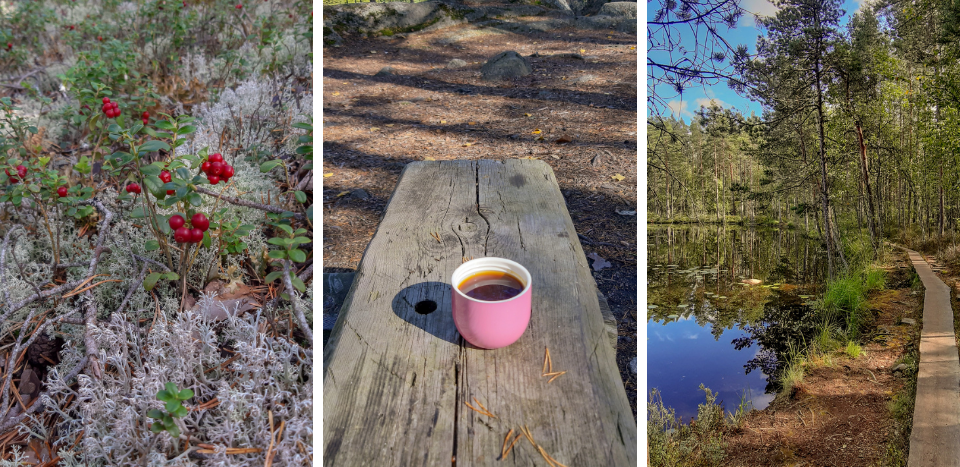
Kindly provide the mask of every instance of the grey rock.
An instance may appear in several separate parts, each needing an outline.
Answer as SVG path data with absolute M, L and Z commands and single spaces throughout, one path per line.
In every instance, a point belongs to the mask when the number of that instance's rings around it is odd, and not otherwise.
M 335 31 L 331 28 L 324 27 L 324 31 L 323 44 L 324 47 L 330 46 L 335 47 L 341 47 L 344 41 L 342 37 Z
M 558 96 L 558 94 L 550 91 L 544 90 L 542 90 L 538 92 L 537 97 L 539 99 L 556 99 Z
M 355 189 L 350 191 L 350 193 L 353 197 L 364 200 L 370 198 L 370 197 L 369 193 L 362 189 Z
M 892 369 L 892 372 L 896 373 L 897 372 L 902 372 L 906 370 L 907 369 L 907 365 L 903 363 L 901 363 L 897 365 Z
M 916 321 L 915 319 L 907 318 L 902 318 L 901 321 L 902 324 L 912 325 L 910 326 L 916 325 Z
M 614 30 L 625 20 L 622 18 L 607 16 L 595 16 L 593 17 L 582 17 L 577 19 L 575 24 L 578 29 L 591 30 L 605 30 L 609 29 Z
M 386 76 L 390 76 L 394 75 L 394 70 L 391 66 L 388 66 L 384 67 L 373 76 L 381 77 Z
M 637 35 L 637 21 L 639 20 L 635 19 L 625 19 L 618 25 L 616 30 L 621 33 L 632 34 Z
M 446 66 L 447 69 L 452 69 L 461 68 L 467 66 L 467 62 L 461 59 L 451 59 Z
M 520 77 L 530 75 L 532 71 L 529 61 L 514 51 L 506 51 L 498 54 L 486 62 L 481 69 L 482 79 L 489 81 L 500 80 Z
M 449 19 L 448 8 L 440 9 L 440 2 L 430 1 L 418 3 L 393 2 L 389 3 L 355 3 L 335 5 L 325 5 L 323 9 L 324 24 L 336 27 L 341 31 L 363 34 L 370 34 L 388 29 L 396 31 L 419 26 L 436 21 L 441 22 L 445 19 Z
M 588 74 L 587 74 L 573 80 L 574 85 L 575 84 L 583 84 L 592 81 L 596 79 L 596 76 Z
M 597 14 L 599 16 L 608 16 L 624 18 L 630 18 L 637 19 L 637 2 L 613 2 L 602 5 L 602 6 Z

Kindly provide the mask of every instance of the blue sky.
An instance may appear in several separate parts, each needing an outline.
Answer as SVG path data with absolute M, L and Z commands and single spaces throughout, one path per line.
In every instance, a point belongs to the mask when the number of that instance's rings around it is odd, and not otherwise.
M 709 105 L 713 99 L 722 107 L 736 109 L 746 116 L 753 112 L 760 116 L 762 111 L 761 106 L 738 95 L 725 84 L 721 83 L 713 86 L 703 87 L 696 86 L 686 89 L 682 96 L 675 96 L 675 92 L 669 89 L 658 89 L 658 94 L 666 98 L 670 107 L 668 111 L 688 122 L 695 112 L 703 105 Z M 756 40 L 760 32 L 755 26 L 754 15 L 771 16 L 777 11 L 776 7 L 766 0 L 742 0 L 741 7 L 747 11 L 741 18 L 736 28 L 731 29 L 721 26 L 720 30 L 726 40 L 734 47 L 738 44 L 746 44 L 751 54 L 756 52 Z M 841 21 L 841 27 L 845 27 L 849 18 L 866 0 L 845 0 L 843 6 L 846 14 Z M 652 19 L 661 0 L 655 0 L 647 8 L 648 21 Z M 682 41 L 686 44 L 693 45 L 694 37 L 682 37 Z M 651 57 L 656 60 L 657 54 L 651 52 Z

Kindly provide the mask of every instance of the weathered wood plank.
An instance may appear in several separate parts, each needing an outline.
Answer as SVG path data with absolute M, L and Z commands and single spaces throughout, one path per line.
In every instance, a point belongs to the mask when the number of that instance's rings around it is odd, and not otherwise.
M 504 163 L 462 161 L 411 163 L 404 171 L 376 234 L 367 249 L 324 354 L 324 465 L 449 465 L 454 455 L 459 466 L 490 465 L 498 458 L 506 431 L 526 424 L 539 444 L 564 465 L 636 465 L 636 426 L 618 372 L 597 297 L 596 287 L 551 169 L 540 161 L 515 160 Z M 500 350 L 479 350 L 464 342 L 456 331 L 451 314 L 449 277 L 464 257 L 501 256 L 523 263 L 533 276 L 533 311 L 529 327 L 517 343 Z M 516 446 L 507 462 L 518 465 L 542 465 L 542 457 L 524 440 Z M 549 345 L 555 370 L 568 372 L 548 385 L 549 377 L 540 377 L 544 347 Z M 475 397 L 500 418 L 491 419 L 465 407 Z M 435 300 L 438 310 L 423 316 L 413 309 L 422 300 Z

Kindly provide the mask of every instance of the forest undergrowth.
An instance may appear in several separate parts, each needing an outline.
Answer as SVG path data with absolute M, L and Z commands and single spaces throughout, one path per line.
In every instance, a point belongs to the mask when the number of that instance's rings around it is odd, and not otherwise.
M 0 336 L 0 465 L 226 465 L 310 465 L 313 454 L 312 241 L 312 3 L 301 1 L 267 0 L 262 2 L 190 1 L 0 1 L 0 171 Z

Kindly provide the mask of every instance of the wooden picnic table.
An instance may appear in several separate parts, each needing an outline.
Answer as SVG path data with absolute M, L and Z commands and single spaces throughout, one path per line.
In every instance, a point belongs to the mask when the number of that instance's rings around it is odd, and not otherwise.
M 637 462 L 637 429 L 602 318 L 596 286 L 552 169 L 540 160 L 487 161 L 414 162 L 406 165 L 376 233 L 365 252 L 323 355 L 323 441 L 325 466 L 462 466 L 499 465 L 504 438 L 512 428 L 515 437 L 525 425 L 536 444 L 563 466 L 635 466 Z M 466 260 L 486 256 L 509 258 L 526 266 L 533 278 L 532 316 L 527 330 L 516 343 L 501 349 L 483 351 L 465 342 L 456 331 L 451 310 L 451 273 Z M 550 465 L 524 435 L 515 445 L 503 465 Z M 541 375 L 545 348 L 549 348 L 554 372 L 567 371 L 553 381 Z M 465 402 L 479 409 L 479 401 L 495 418 L 473 411 Z M 429 310 L 432 301 L 437 309 L 426 314 L 416 312 Z

